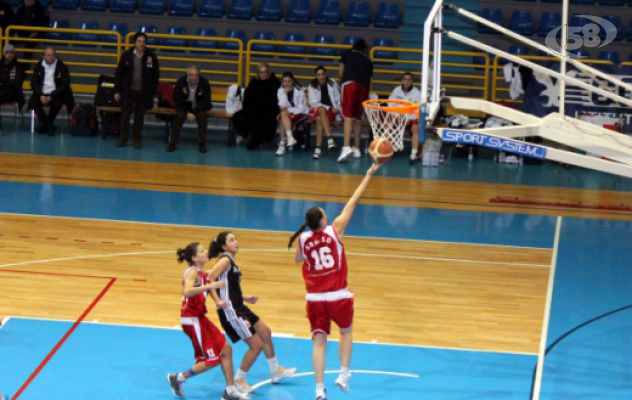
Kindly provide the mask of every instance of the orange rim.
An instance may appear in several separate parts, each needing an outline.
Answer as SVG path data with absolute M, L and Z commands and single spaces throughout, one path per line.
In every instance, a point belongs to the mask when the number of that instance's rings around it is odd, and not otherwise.
M 363 107 L 367 109 L 374 109 L 392 113 L 411 114 L 419 114 L 419 105 L 416 103 L 404 100 L 386 99 L 371 99 L 363 102 Z M 381 104 L 388 104 L 386 106 Z

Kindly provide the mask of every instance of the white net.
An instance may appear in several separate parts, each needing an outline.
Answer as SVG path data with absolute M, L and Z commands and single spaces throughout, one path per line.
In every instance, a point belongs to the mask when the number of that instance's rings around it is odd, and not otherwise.
M 372 103 L 368 106 L 365 102 L 365 111 L 372 129 L 374 138 L 387 138 L 393 146 L 394 151 L 400 151 L 404 149 L 403 136 L 409 122 L 417 119 L 417 114 L 410 110 L 415 107 L 413 102 L 408 105 L 395 104 L 385 101 L 379 103 Z M 379 107 L 379 105 L 384 105 L 384 107 Z

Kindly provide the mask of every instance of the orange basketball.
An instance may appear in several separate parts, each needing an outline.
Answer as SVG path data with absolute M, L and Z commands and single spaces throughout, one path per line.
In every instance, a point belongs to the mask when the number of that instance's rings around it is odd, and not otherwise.
M 377 138 L 372 141 L 369 146 L 369 154 L 372 159 L 378 164 L 383 164 L 389 160 L 393 156 L 394 150 L 392 145 L 390 141 L 386 138 Z

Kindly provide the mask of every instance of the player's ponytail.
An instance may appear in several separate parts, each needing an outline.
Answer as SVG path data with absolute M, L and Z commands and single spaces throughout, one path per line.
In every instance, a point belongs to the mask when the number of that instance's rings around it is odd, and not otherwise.
M 227 231 L 222 231 L 224 232 L 219 233 L 217 237 L 210 243 L 209 248 L 209 258 L 214 258 L 220 255 L 224 251 L 224 247 L 226 244 L 226 240 L 228 236 L 231 232 Z
M 312 230 L 317 230 L 320 226 L 320 222 L 323 217 L 323 210 L 319 207 L 312 207 L 306 212 L 305 217 L 305 222 L 293 235 L 289 240 L 288 249 L 291 248 L 293 243 L 300 234 L 308 227 Z
M 178 257 L 178 263 L 181 263 L 186 260 L 190 264 L 194 264 L 193 259 L 197 254 L 199 243 L 195 242 L 196 243 L 191 243 L 187 245 L 184 249 L 182 248 L 178 248 L 176 253 Z

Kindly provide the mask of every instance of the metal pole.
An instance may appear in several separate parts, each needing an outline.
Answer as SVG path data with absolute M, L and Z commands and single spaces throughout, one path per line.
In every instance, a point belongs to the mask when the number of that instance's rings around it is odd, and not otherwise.
M 567 68 L 567 48 L 568 26 L 568 22 L 569 0 L 563 0 L 562 21 L 562 27 L 561 50 L 562 57 L 560 59 L 560 72 L 562 76 L 566 76 Z M 559 112 L 562 117 L 566 116 L 565 115 L 565 97 L 566 81 L 562 78 L 559 83 L 560 90 L 559 99 Z

